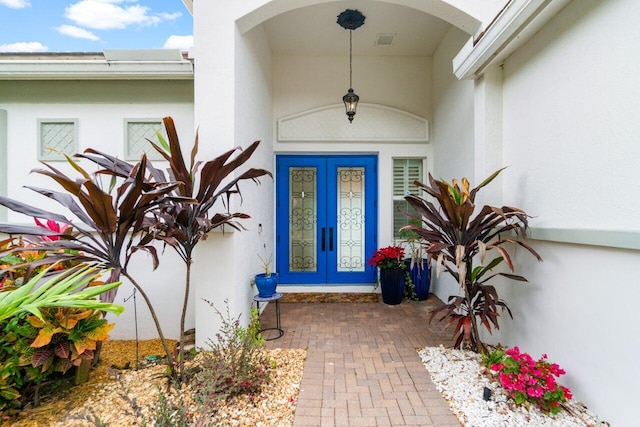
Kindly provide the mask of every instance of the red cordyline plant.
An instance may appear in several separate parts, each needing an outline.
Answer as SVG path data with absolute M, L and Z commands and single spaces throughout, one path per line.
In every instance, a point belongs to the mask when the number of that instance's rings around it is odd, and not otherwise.
M 508 206 L 498 207 L 485 205 L 473 218 L 475 210 L 475 197 L 478 191 L 496 178 L 504 168 L 491 175 L 475 188 L 469 189 L 469 181 L 463 177 L 461 188 L 454 179 L 451 184 L 441 180 L 436 180 L 429 174 L 429 184 L 414 182 L 429 198 L 412 194 L 404 197 L 416 211 L 417 215 L 405 214 L 419 223 L 407 225 L 402 229 L 411 230 L 419 235 L 428 254 L 437 261 L 436 275 L 444 268 L 459 284 L 463 295 L 449 296 L 447 304 L 433 311 L 431 319 L 441 313 L 440 321 L 447 319 L 456 323 L 454 335 L 456 348 L 464 346 L 474 351 L 484 353 L 486 349 L 479 337 L 478 321 L 490 332 L 499 328 L 499 308 L 512 316 L 506 302 L 500 299 L 494 286 L 486 283 L 494 277 L 500 276 L 519 281 L 528 281 L 522 276 L 504 272 L 490 273 L 503 262 L 512 273 L 514 266 L 506 245 L 523 247 L 540 261 L 542 260 L 536 251 L 524 242 L 528 225 L 528 215 L 520 209 Z M 495 249 L 499 255 L 487 262 L 487 255 Z
M 107 283 L 118 282 L 121 275 L 127 277 L 146 302 L 164 348 L 169 364 L 173 365 L 172 353 L 165 339 L 157 316 L 148 295 L 127 271 L 127 266 L 133 253 L 140 250 L 146 251 L 152 255 L 154 268 L 158 265 L 157 253 L 153 246 L 142 244 L 134 245 L 134 239 L 141 233 L 144 217 L 182 183 L 151 181 L 146 174 L 153 175 L 155 170 L 143 154 L 141 161 L 133 165 L 109 155 L 92 149 L 88 149 L 83 153 L 74 156 L 88 160 L 102 168 L 90 174 L 76 160 L 65 155 L 66 160 L 78 175 L 71 177 L 46 162 L 40 162 L 46 167 L 31 171 L 49 177 L 61 187 L 62 191 L 33 187 L 28 188 L 55 201 L 78 218 L 82 225 L 73 233 L 68 233 L 62 228 L 73 225 L 71 219 L 63 215 L 0 195 L 0 204 L 15 212 L 36 218 L 45 218 L 58 223 L 60 228 L 0 223 L 0 232 L 12 235 L 22 235 L 25 240 L 39 250 L 47 251 L 47 255 L 39 263 L 48 264 L 62 260 L 77 260 L 93 264 L 111 271 Z M 100 297 L 105 302 L 113 302 L 118 289 L 112 288 Z M 0 253 L 0 257 L 24 250 L 14 247 Z M 107 177 L 107 183 L 103 183 L 102 177 Z M 20 267 L 13 264 L 12 269 Z
M 376 250 L 373 256 L 368 261 L 369 265 L 383 269 L 397 269 L 405 267 L 404 260 L 404 248 L 396 246 L 390 246 Z
M 501 362 L 492 364 L 491 370 L 498 373 L 501 384 L 517 404 L 521 405 L 527 402 L 533 403 L 544 412 L 556 414 L 560 411 L 560 405 L 573 398 L 570 389 L 557 383 L 555 379 L 566 373 L 558 364 L 548 362 L 546 353 L 536 362 L 528 353 L 521 353 L 518 347 L 514 347 L 505 351 L 505 355 Z
M 241 169 L 257 149 L 261 141 L 256 141 L 244 149 L 237 147 L 203 163 L 196 161 L 198 150 L 198 134 L 191 151 L 189 167 L 185 161 L 175 125 L 171 117 L 165 117 L 163 121 L 168 137 L 168 142 L 158 133 L 159 141 L 162 147 L 149 140 L 152 145 L 169 163 L 168 173 L 171 178 L 185 184 L 172 190 L 171 197 L 165 198 L 144 222 L 143 230 L 147 233 L 141 241 L 141 245 L 147 245 L 154 239 L 158 239 L 175 250 L 185 264 L 185 290 L 180 324 L 179 379 L 183 380 L 184 366 L 184 340 L 185 322 L 190 290 L 191 276 L 191 267 L 193 263 L 193 252 L 200 241 L 205 240 L 209 232 L 226 225 L 240 231 L 244 228 L 239 221 L 250 217 L 247 213 L 230 212 L 231 198 L 235 196 L 241 197 L 240 183 L 249 180 L 257 184 L 262 176 L 273 176 L 269 171 L 257 168 Z M 155 180 L 166 181 L 164 173 L 158 170 L 154 170 Z M 219 210 L 211 212 L 214 208 Z

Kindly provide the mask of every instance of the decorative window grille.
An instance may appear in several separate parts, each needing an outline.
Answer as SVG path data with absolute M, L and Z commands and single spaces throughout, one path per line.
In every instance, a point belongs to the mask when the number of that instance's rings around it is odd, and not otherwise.
M 61 161 L 65 160 L 65 153 L 70 156 L 77 153 L 78 149 L 77 127 L 78 119 L 38 119 L 38 159 L 46 161 Z
M 424 181 L 423 163 L 423 159 L 415 158 L 395 158 L 393 162 L 393 222 L 394 238 L 399 238 L 399 229 L 409 223 L 410 219 L 400 212 L 407 212 L 412 214 L 416 214 L 416 212 L 403 197 L 408 194 L 417 194 L 422 195 L 418 187 L 414 185 L 414 181 Z
M 125 119 L 125 159 L 132 161 L 140 160 L 143 153 L 146 153 L 147 157 L 152 160 L 163 160 L 163 158 L 151 145 L 147 139 L 149 139 L 158 145 L 158 139 L 156 134 L 156 130 L 160 132 L 166 140 L 166 135 L 164 131 L 162 120 L 158 119 Z

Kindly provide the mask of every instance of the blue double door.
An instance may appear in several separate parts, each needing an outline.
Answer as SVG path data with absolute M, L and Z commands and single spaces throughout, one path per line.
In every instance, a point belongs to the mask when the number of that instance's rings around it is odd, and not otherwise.
M 372 255 L 377 245 L 377 157 L 372 155 L 280 155 L 276 159 L 276 230 L 277 270 L 280 276 L 279 282 L 283 284 L 315 285 L 320 284 L 370 284 L 376 281 L 376 270 L 367 264 L 368 257 Z

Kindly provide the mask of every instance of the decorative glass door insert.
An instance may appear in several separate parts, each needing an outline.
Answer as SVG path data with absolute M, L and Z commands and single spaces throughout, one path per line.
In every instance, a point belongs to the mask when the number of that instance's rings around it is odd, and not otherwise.
M 277 265 L 281 283 L 311 284 L 326 283 L 371 283 L 375 281 L 375 270 L 366 264 L 367 254 L 373 252 L 376 242 L 377 219 L 376 204 L 376 156 L 286 156 L 277 157 Z
M 337 269 L 341 272 L 361 272 L 365 270 L 365 260 L 364 245 L 365 237 L 364 233 L 365 203 L 365 167 L 337 167 L 337 239 L 338 243 L 337 248 Z
M 290 225 L 289 248 L 289 267 L 291 271 L 301 272 L 308 271 L 315 272 L 317 269 L 317 167 L 291 167 L 289 173 L 289 196 L 290 200 L 289 217 Z

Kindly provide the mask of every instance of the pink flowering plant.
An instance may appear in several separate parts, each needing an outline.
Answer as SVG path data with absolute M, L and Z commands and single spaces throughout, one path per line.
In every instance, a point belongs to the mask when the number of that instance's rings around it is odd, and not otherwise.
M 570 390 L 556 382 L 556 378 L 566 373 L 558 364 L 548 362 L 546 353 L 536 362 L 528 353 L 521 353 L 518 347 L 514 347 L 505 351 L 502 360 L 490 366 L 491 370 L 499 374 L 499 381 L 510 397 L 514 399 L 517 404 L 533 403 L 546 413 L 557 414 L 562 404 L 573 398 Z
M 397 246 L 390 246 L 376 250 L 373 256 L 368 261 L 369 265 L 380 268 L 381 270 L 386 269 L 398 269 L 405 268 L 404 257 L 404 248 Z

